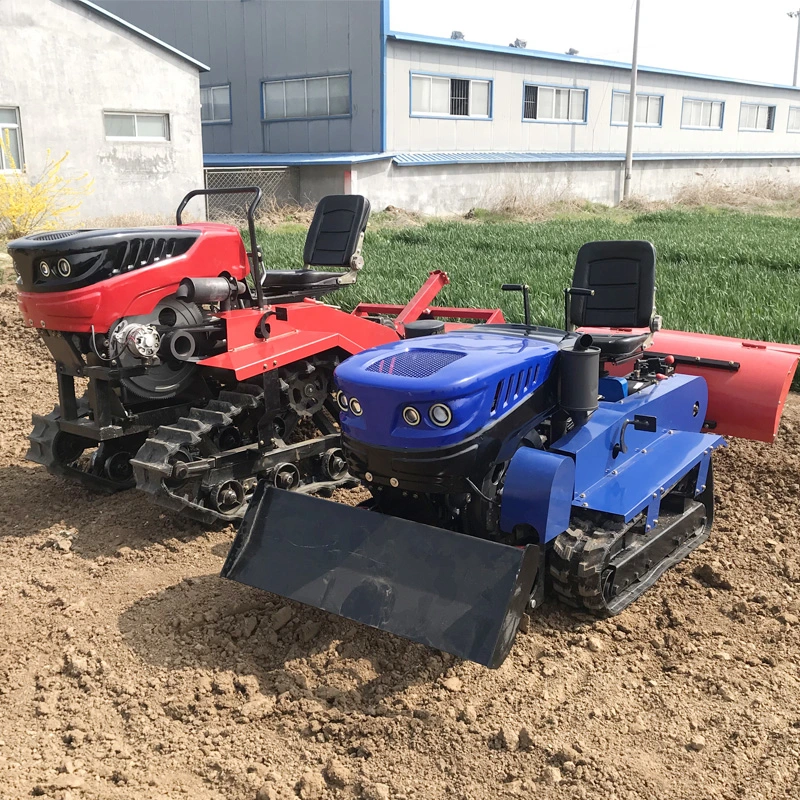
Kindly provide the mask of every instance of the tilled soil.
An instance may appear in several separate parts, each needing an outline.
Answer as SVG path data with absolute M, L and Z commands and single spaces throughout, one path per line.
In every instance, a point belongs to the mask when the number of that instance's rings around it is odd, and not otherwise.
M 233 530 L 207 530 L 156 508 L 136 492 L 100 497 L 24 461 L 31 412 L 49 412 L 55 400 L 55 374 L 46 351 L 32 332 L 20 329 L 13 288 L 1 289 L 0 306 L 0 797 L 241 799 L 312 798 L 458 798 L 487 800 L 506 796 L 560 798 L 787 798 L 800 796 L 800 565 L 796 540 L 800 494 L 800 400 L 792 396 L 778 441 L 773 446 L 737 441 L 716 458 L 718 515 L 711 540 L 666 576 L 635 606 L 613 620 L 597 622 L 549 603 L 534 617 L 500 670 L 491 671 L 218 578 Z

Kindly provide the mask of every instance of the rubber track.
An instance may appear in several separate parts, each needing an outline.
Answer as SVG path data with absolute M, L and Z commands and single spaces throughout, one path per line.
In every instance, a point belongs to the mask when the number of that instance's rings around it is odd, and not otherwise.
M 190 499 L 180 496 L 166 489 L 163 479 L 172 477 L 174 455 L 180 450 L 197 451 L 218 431 L 232 424 L 244 410 L 256 408 L 263 401 L 263 392 L 256 387 L 244 384 L 238 388 L 245 391 L 221 391 L 218 398 L 208 402 L 204 408 L 191 408 L 187 417 L 181 417 L 172 425 L 159 427 L 155 435 L 147 439 L 131 462 L 138 488 L 150 494 L 159 504 L 185 513 L 200 521 L 208 523 L 218 520 L 235 519 L 237 515 L 225 516 Z

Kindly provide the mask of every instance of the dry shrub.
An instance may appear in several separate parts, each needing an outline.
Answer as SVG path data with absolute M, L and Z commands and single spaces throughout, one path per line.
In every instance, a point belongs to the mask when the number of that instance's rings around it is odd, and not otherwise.
M 800 185 L 786 181 L 778 181 L 772 178 L 754 178 L 738 182 L 721 181 L 715 176 L 698 182 L 689 183 L 677 190 L 674 200 L 677 204 L 692 207 L 709 206 L 741 209 L 754 208 L 763 209 L 777 205 L 800 205 Z

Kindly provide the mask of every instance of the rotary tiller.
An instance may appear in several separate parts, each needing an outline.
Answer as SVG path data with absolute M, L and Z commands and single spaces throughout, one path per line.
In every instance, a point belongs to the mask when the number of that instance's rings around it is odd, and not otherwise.
M 708 538 L 714 511 L 712 452 L 725 444 L 721 433 L 772 440 L 800 353 L 800 348 L 661 331 L 655 311 L 655 250 L 649 242 L 593 242 L 580 249 L 571 289 L 566 289 L 564 330 L 530 324 L 525 284 L 502 287 L 525 293 L 526 324 L 490 324 L 382 345 L 351 357 L 335 369 L 343 448 L 349 471 L 370 490 L 372 498 L 359 509 L 285 492 L 261 482 L 223 567 L 223 575 L 495 668 L 501 664 L 511 648 L 522 613 L 539 606 L 548 594 L 594 615 L 617 615 Z
M 377 345 L 393 342 L 434 316 L 490 321 L 503 318 L 499 310 L 431 309 L 427 306 L 448 279 L 445 273 L 434 271 L 408 306 L 375 313 L 362 304 L 351 315 L 318 299 L 355 280 L 363 264 L 361 250 L 370 204 L 361 196 L 330 196 L 319 202 L 305 242 L 303 269 L 265 270 L 256 241 L 254 215 L 262 194 L 256 187 L 237 190 L 194 190 L 184 198 L 177 211 L 177 226 L 114 230 L 78 230 L 35 234 L 9 243 L 17 278 L 19 304 L 26 325 L 36 328 L 56 362 L 59 403 L 50 415 L 34 415 L 28 458 L 53 472 L 110 491 L 139 486 L 161 504 L 206 522 L 240 518 L 258 478 L 283 489 L 324 492 L 355 483 L 348 474 L 339 441 L 331 379 L 334 368 L 348 356 Z M 182 223 L 182 213 L 191 197 L 232 192 L 253 195 L 247 213 L 251 252 L 247 253 L 237 227 L 216 223 Z M 85 396 L 76 392 L 75 378 L 89 379 Z

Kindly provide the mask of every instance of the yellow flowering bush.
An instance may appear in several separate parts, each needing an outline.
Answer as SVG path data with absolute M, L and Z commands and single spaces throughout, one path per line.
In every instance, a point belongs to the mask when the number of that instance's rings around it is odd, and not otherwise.
M 12 239 L 26 235 L 35 230 L 52 230 L 59 227 L 61 218 L 79 208 L 82 198 L 93 190 L 93 182 L 86 172 L 78 177 L 66 178 L 59 174 L 69 152 L 55 160 L 48 149 L 44 168 L 38 176 L 31 176 L 16 167 L 7 132 L 5 137 L 0 137 L 0 144 L 6 163 L 10 164 L 12 171 L 0 174 L 0 238 Z

